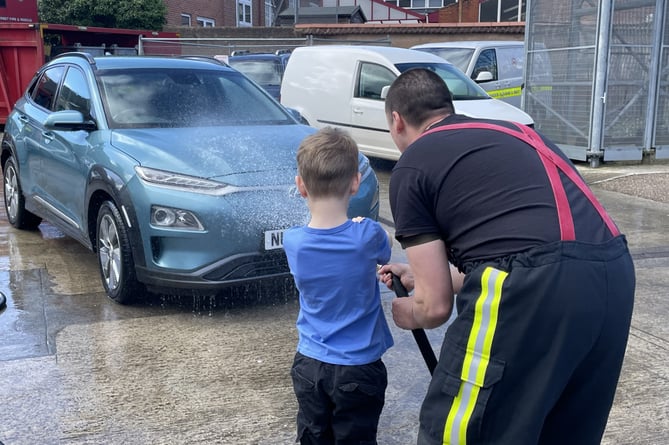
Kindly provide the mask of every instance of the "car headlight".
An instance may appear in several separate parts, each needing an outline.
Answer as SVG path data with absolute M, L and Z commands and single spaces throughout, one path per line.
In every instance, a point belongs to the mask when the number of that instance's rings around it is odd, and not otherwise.
M 200 231 L 205 230 L 195 214 L 186 210 L 154 205 L 151 208 L 150 221 L 151 225 L 158 227 Z
M 138 166 L 136 166 L 135 170 L 138 176 L 144 181 L 153 185 L 199 193 L 218 195 L 229 193 L 234 188 L 227 184 L 202 178 L 161 170 Z

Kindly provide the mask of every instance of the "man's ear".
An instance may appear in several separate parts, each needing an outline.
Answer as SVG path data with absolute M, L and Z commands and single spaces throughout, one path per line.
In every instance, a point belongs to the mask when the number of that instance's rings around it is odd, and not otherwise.
M 303 198 L 306 198 L 308 194 L 307 191 L 306 187 L 301 177 L 299 175 L 295 177 L 295 183 L 298 190 L 298 191 Z
M 351 195 L 355 195 L 358 191 L 360 186 L 361 178 L 361 174 L 359 171 L 354 177 L 351 183 Z
M 392 111 L 394 112 L 391 112 L 391 120 L 390 125 L 393 125 L 396 132 L 396 133 L 400 133 L 404 130 L 405 126 L 405 124 L 404 120 L 400 114 L 396 111 Z

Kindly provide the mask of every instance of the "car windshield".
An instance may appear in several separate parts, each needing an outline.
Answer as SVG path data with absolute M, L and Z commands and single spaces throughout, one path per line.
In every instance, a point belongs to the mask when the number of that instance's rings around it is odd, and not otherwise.
M 444 63 L 400 63 L 395 65 L 400 72 L 404 72 L 410 69 L 417 68 L 422 68 L 429 69 L 437 73 L 446 83 L 452 95 L 453 100 L 469 100 L 490 99 L 490 96 L 477 84 L 468 77 L 461 71 L 452 65 Z
M 110 128 L 179 127 L 295 124 L 295 122 L 285 110 L 269 98 L 263 91 L 239 73 L 217 70 L 169 69 L 151 69 L 100 70 L 99 75 L 99 84 Z
M 229 65 L 248 76 L 257 83 L 264 86 L 273 85 L 277 86 L 281 84 L 282 73 L 281 70 L 281 64 L 277 61 L 268 59 L 264 60 L 256 59 L 258 60 L 236 60 L 231 58 L 229 61 Z
M 464 72 L 466 72 L 475 49 L 461 48 L 434 48 L 415 48 L 421 51 L 434 54 L 446 60 Z

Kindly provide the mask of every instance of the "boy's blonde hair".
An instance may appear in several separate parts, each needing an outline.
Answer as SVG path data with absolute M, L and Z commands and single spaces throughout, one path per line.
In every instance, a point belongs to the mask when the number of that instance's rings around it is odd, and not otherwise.
M 314 197 L 341 197 L 349 195 L 352 180 L 358 172 L 358 148 L 356 143 L 345 131 L 329 127 L 325 127 L 304 139 L 298 149 L 297 156 L 298 174 L 302 179 L 309 194 Z

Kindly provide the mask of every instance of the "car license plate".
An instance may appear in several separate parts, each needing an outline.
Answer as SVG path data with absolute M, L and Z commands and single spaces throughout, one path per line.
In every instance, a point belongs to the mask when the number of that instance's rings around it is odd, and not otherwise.
M 273 230 L 265 232 L 265 250 L 272 250 L 279 249 L 283 247 L 283 236 L 284 230 L 282 229 L 280 230 Z

